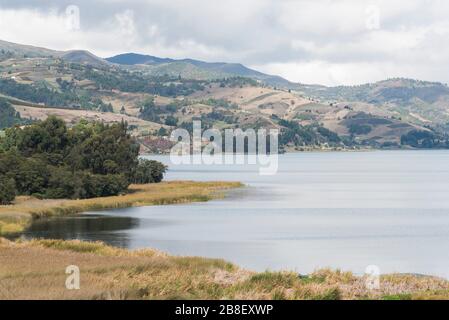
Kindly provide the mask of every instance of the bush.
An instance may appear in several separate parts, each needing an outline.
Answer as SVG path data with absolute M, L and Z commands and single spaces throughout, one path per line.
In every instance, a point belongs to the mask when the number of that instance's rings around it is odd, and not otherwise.
M 133 179 L 132 183 L 140 184 L 157 183 L 161 182 L 166 171 L 167 167 L 161 163 L 157 161 L 151 160 L 141 159 L 134 173 Z
M 82 188 L 83 193 L 80 198 L 87 198 L 102 197 L 119 195 L 128 189 L 129 183 L 127 179 L 122 175 L 97 175 L 88 173 L 83 175 L 82 180 Z

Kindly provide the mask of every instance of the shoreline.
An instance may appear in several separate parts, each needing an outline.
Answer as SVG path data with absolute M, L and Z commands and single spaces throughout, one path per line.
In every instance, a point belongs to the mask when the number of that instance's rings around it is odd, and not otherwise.
M 172 256 L 154 249 L 130 250 L 122 249 L 95 242 L 52 240 L 11 241 L 0 238 L 0 255 L 3 259 L 0 265 L 0 289 L 0 299 L 49 300 L 95 299 L 106 300 L 184 299 L 189 300 L 225 300 L 230 299 L 251 300 L 394 300 L 449 299 L 449 280 L 430 276 L 403 274 L 381 275 L 379 280 L 380 286 L 376 289 L 370 289 L 366 284 L 370 279 L 366 276 L 356 276 L 350 272 L 344 272 L 339 270 L 321 269 L 307 275 L 287 271 L 279 272 L 252 272 L 220 259 L 194 257 Z M 67 290 L 64 285 L 67 278 L 66 268 L 74 264 L 79 267 L 81 283 L 80 290 Z
M 343 149 L 339 150 L 327 149 L 321 149 L 299 150 L 295 150 L 278 153 L 278 155 L 298 154 L 305 153 L 356 153 L 379 152 L 397 152 L 418 151 L 416 152 L 425 151 L 449 151 L 449 149 L 443 148 L 432 148 L 428 149 L 420 148 L 404 148 L 388 149 L 386 148 L 384 149 L 366 148 L 364 149 Z M 142 157 L 165 156 L 170 156 L 169 152 L 165 153 L 142 153 L 138 156 Z M 193 155 L 188 155 L 191 156 Z
M 164 205 L 197 202 L 203 202 L 224 196 L 224 192 L 228 190 L 243 187 L 240 182 L 205 182 L 183 181 L 172 181 L 155 184 L 141 185 L 130 185 L 129 192 L 123 195 L 108 197 L 77 200 L 40 200 L 30 197 L 17 197 L 13 205 L 4 206 L 0 206 L 0 236 L 10 236 L 24 231 L 34 219 L 38 219 L 42 217 L 52 217 L 76 214 L 91 211 L 99 211 L 113 209 L 159 205 Z

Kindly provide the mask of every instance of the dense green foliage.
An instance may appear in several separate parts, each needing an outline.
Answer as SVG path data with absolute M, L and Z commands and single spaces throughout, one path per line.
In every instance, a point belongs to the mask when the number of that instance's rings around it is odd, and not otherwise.
M 404 145 L 410 146 L 414 148 L 423 148 L 427 149 L 436 148 L 449 148 L 449 140 L 447 137 L 443 137 L 431 131 L 422 131 L 414 130 L 401 137 L 401 144 Z
M 245 86 L 248 85 L 253 86 L 257 86 L 259 85 L 257 81 L 248 77 L 235 76 L 227 78 L 215 80 L 212 82 L 219 82 L 221 87 L 228 87 L 232 88 Z
M 172 114 L 176 112 L 180 106 L 174 103 L 168 104 L 169 105 L 159 106 L 155 105 L 153 98 L 147 98 L 142 104 L 140 111 L 139 117 L 144 120 L 150 121 L 163 124 L 170 126 L 176 126 L 179 120 L 172 115 Z M 162 119 L 165 118 L 165 120 Z
M 15 183 L 13 179 L 0 175 L 0 205 L 3 205 L 11 203 L 14 199 L 16 195 Z
M 35 86 L 26 84 L 22 84 L 10 79 L 0 79 L 0 92 L 3 94 L 27 101 L 38 103 L 42 103 L 49 106 L 63 106 L 71 104 L 76 104 L 80 103 L 80 99 L 78 99 L 76 95 L 72 93 L 60 93 L 55 90 L 48 87 L 43 83 L 39 86 Z
M 363 135 L 368 134 L 372 131 L 372 127 L 370 125 L 353 123 L 349 125 L 349 131 L 351 135 Z
M 217 99 L 209 98 L 209 99 L 202 101 L 202 103 L 207 105 L 220 108 L 231 109 L 238 109 L 238 105 L 234 103 L 230 103 L 230 102 L 224 99 Z
M 47 83 L 43 82 L 32 85 L 19 83 L 11 79 L 0 79 L 0 93 L 19 99 L 51 107 L 62 107 L 76 109 L 88 109 L 106 111 L 112 111 L 112 106 L 104 104 L 100 99 L 92 97 L 90 93 L 86 91 L 77 89 L 73 82 L 57 79 L 57 82 L 60 87 L 59 91 L 51 87 Z
M 335 133 L 317 124 L 302 126 L 298 122 L 285 120 L 279 120 L 279 124 L 283 127 L 280 134 L 279 143 L 282 146 L 292 144 L 296 146 L 309 146 L 327 144 L 333 146 L 337 146 L 342 142 L 339 136 Z
M 137 167 L 133 176 L 133 183 L 139 184 L 158 183 L 162 181 L 164 172 L 166 171 L 166 166 L 159 162 L 158 161 L 141 159 L 139 162 L 139 166 Z
M 156 107 L 155 103 L 153 98 L 149 98 L 144 101 L 140 109 L 140 113 L 139 117 L 144 120 L 160 123 L 162 121 L 161 120 L 160 116 L 163 112 L 160 107 Z
M 104 70 L 100 70 L 92 68 L 87 68 L 79 79 L 88 79 L 95 82 L 98 87 L 99 88 L 107 90 L 119 90 L 123 92 L 137 92 L 153 94 L 170 97 L 186 96 L 204 88 L 201 81 L 193 80 L 186 80 L 177 78 L 163 77 L 148 77 L 136 72 L 133 73 L 122 70 L 116 70 L 113 72 Z
M 43 198 L 70 198 L 75 199 L 117 195 L 126 191 L 130 183 L 138 181 L 149 182 L 160 182 L 166 169 L 163 165 L 156 162 L 138 161 L 139 145 L 127 132 L 127 124 L 123 123 L 108 126 L 101 123 L 93 123 L 81 122 L 69 130 L 62 120 L 55 117 L 50 117 L 45 121 L 23 128 L 13 128 L 6 130 L 6 135 L 0 142 L 0 179 L 14 185 L 14 189 L 21 195 L 31 195 Z M 1 197 L 5 203 L 11 201 L 10 197 L 3 191 Z
M 0 99 L 0 129 L 8 128 L 18 124 L 23 124 L 27 122 L 26 120 L 21 119 L 20 114 L 17 112 L 15 110 L 12 106 L 8 101 L 4 99 Z

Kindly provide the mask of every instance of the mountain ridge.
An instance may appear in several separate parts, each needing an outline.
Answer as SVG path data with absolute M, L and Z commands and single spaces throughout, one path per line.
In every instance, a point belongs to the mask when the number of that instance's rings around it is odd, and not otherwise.
M 214 62 L 209 62 L 188 58 L 180 59 L 162 58 L 150 55 L 134 53 L 124 53 L 111 57 L 105 58 L 105 60 L 116 64 L 129 66 L 138 65 L 160 66 L 164 64 L 171 64 L 175 63 L 192 65 L 203 70 L 208 70 L 218 75 L 227 76 L 235 76 L 248 77 L 275 86 L 296 87 L 296 84 L 279 76 L 266 74 L 261 72 L 247 67 L 240 63 Z
M 366 87 L 379 85 L 396 81 L 409 82 L 410 85 L 419 84 L 448 86 L 441 82 L 398 77 L 372 82 L 354 85 L 349 85 L 329 86 L 318 84 L 295 83 L 276 75 L 270 75 L 247 67 L 240 63 L 214 62 L 209 62 L 188 58 L 179 59 L 167 58 L 162 58 L 146 54 L 130 53 L 124 53 L 105 58 L 100 57 L 87 50 L 78 49 L 62 51 L 50 49 L 44 47 L 21 44 L 0 40 L 0 50 L 10 52 L 14 55 L 25 55 L 29 57 L 51 57 L 60 58 L 70 62 L 92 64 L 106 66 L 112 64 L 128 66 L 139 65 L 160 65 L 170 63 L 187 63 L 197 67 L 203 68 L 215 71 L 220 71 L 230 76 L 234 75 L 251 78 L 263 81 L 265 79 L 276 79 L 281 84 L 283 83 L 289 86 L 295 86 L 295 89 L 310 90 L 322 90 L 352 88 Z

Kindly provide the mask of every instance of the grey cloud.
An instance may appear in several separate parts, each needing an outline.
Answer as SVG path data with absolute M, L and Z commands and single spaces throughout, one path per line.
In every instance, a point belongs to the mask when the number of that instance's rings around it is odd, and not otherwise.
M 28 10 L 36 10 L 44 15 L 55 10 L 62 14 L 66 6 L 74 4 L 80 7 L 82 31 L 86 43 L 92 44 L 89 49 L 95 52 L 118 53 L 131 49 L 142 53 L 171 55 L 178 58 L 187 57 L 215 61 L 241 62 L 249 65 L 298 64 L 320 61 L 325 65 L 334 65 L 357 64 L 377 64 L 388 75 L 389 65 L 403 63 L 404 73 L 409 72 L 411 63 L 421 64 L 416 68 L 422 74 L 428 76 L 427 70 L 438 70 L 434 64 L 449 64 L 449 57 L 434 54 L 433 61 L 425 62 L 429 52 L 449 52 L 449 45 L 445 44 L 449 30 L 446 17 L 449 13 L 449 6 L 445 1 L 431 0 L 388 1 L 384 0 L 372 1 L 380 7 L 381 30 L 368 30 L 365 25 L 365 6 L 356 0 L 347 0 L 336 3 L 328 0 L 317 1 L 307 0 L 239 0 L 220 1 L 210 0 L 173 0 L 169 1 L 155 0 L 108 1 L 104 0 L 69 0 L 53 1 L 1 0 L 0 9 Z M 128 43 L 122 43 L 117 25 L 111 24 L 115 16 L 132 9 L 135 27 Z M 436 80 L 449 80 L 440 75 L 433 75 Z M 414 40 L 414 34 L 421 35 L 420 39 Z M 427 68 L 425 63 L 435 63 Z M 109 33 L 108 37 L 102 36 Z

